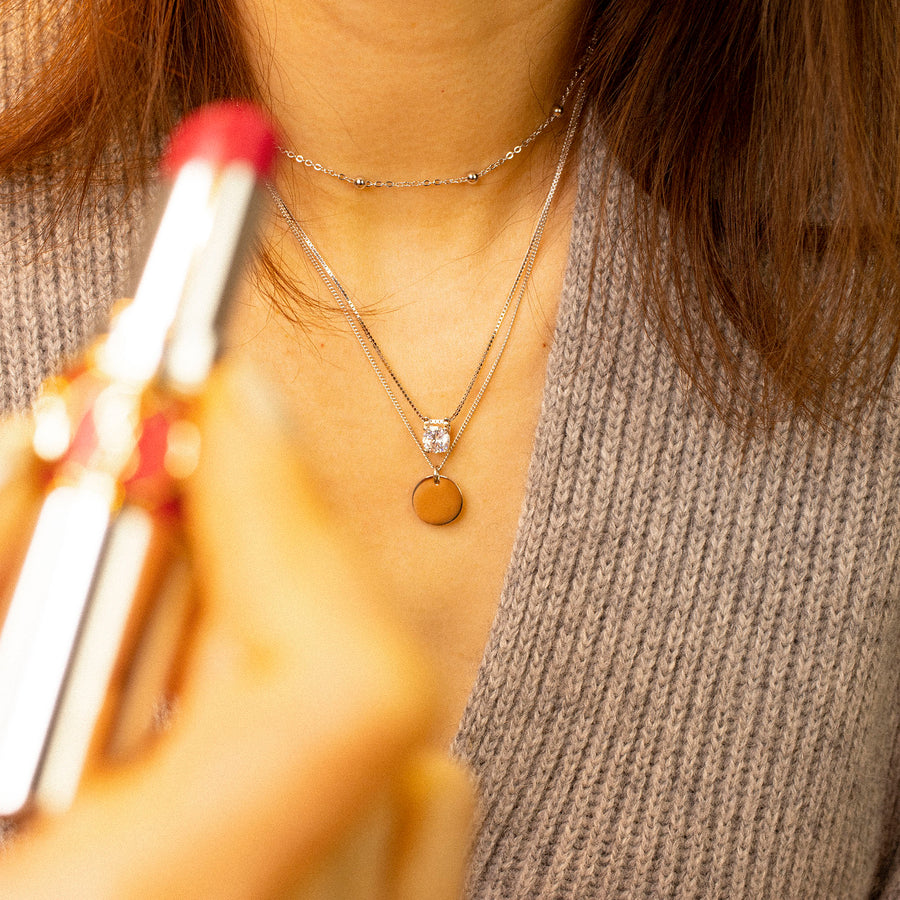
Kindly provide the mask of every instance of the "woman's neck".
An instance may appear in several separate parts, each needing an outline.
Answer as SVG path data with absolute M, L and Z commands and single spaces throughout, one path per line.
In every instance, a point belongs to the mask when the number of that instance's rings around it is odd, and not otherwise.
M 583 0 L 240 0 L 254 62 L 282 131 L 283 145 L 337 171 L 374 180 L 417 180 L 460 176 L 491 163 L 528 135 L 550 111 L 571 76 L 585 4 Z M 527 150 L 476 184 L 408 189 L 358 188 L 285 160 L 277 176 L 278 188 L 344 283 L 363 304 L 405 306 L 415 323 L 423 321 L 429 308 L 465 317 L 471 308 L 494 310 L 496 297 L 504 297 L 522 259 L 557 164 L 565 117 Z M 274 217 L 269 235 L 282 261 L 305 291 L 331 305 L 324 289 L 283 224 Z M 571 165 L 548 223 L 533 283 L 538 283 L 549 251 L 564 254 L 573 199 Z
M 398 180 L 455 177 L 488 165 L 519 142 L 548 114 L 573 69 L 573 54 L 585 6 L 583 0 L 363 0 L 239 0 L 254 64 L 271 93 L 270 102 L 281 127 L 286 145 L 315 161 L 346 173 L 373 179 Z

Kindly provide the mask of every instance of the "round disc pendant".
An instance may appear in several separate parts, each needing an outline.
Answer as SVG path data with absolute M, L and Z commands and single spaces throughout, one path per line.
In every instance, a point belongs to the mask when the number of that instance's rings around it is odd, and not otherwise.
M 424 522 L 434 525 L 445 525 L 455 520 L 462 510 L 463 500 L 461 492 L 455 482 L 445 476 L 428 476 L 420 481 L 414 488 L 412 498 L 414 509 L 418 517 Z

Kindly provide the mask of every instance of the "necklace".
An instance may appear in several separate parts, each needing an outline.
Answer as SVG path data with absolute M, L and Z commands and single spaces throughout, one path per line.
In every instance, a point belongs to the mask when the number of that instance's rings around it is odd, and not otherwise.
M 371 367 L 411 437 L 431 470 L 431 474 L 420 480 L 413 489 L 413 507 L 420 519 L 428 524 L 443 525 L 454 521 L 462 511 L 463 501 L 462 494 L 456 482 L 441 473 L 452 451 L 456 446 L 485 394 L 507 346 L 535 261 L 549 213 L 574 139 L 584 102 L 584 84 L 577 91 L 554 175 L 524 257 L 479 361 L 454 412 L 444 418 L 429 418 L 422 414 L 388 362 L 355 304 L 312 240 L 296 219 L 275 187 L 270 183 L 269 189 L 278 210 L 315 270 L 339 307 Z M 450 424 L 462 411 L 486 364 L 497 337 L 503 331 L 503 337 L 459 428 L 451 439 Z M 415 414 L 423 423 L 423 434 L 420 441 L 391 384 L 392 382 Z M 436 464 L 429 454 L 441 456 Z
M 595 32 L 588 44 L 557 104 L 553 106 L 549 114 L 531 133 L 503 155 L 488 165 L 455 177 L 408 180 L 371 179 L 364 177 L 347 175 L 331 167 L 314 161 L 300 153 L 283 147 L 277 148 L 289 159 L 314 171 L 360 188 L 414 188 L 461 184 L 477 184 L 483 178 L 520 154 L 529 146 L 560 117 L 564 114 L 566 105 L 572 92 L 584 73 L 589 60 L 596 48 L 598 41 L 598 36 Z

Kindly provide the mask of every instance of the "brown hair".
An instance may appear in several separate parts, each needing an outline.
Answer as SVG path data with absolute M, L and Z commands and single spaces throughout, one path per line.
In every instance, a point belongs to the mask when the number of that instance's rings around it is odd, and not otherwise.
M 900 210 L 900 0 L 671 0 L 599 0 L 591 5 L 591 27 L 599 22 L 600 45 L 589 74 L 608 147 L 639 188 L 635 203 L 639 257 L 647 280 L 646 303 L 681 366 L 723 412 L 736 397 L 754 398 L 766 418 L 790 408 L 819 419 L 843 415 L 876 395 L 888 377 L 900 345 L 898 246 Z M 68 147 L 85 165 L 66 174 L 70 191 L 84 191 L 109 156 L 130 162 L 129 175 L 136 182 L 146 171 L 156 136 L 169 130 L 178 114 L 214 98 L 258 95 L 228 0 L 114 0 L 51 4 L 48 15 L 64 34 L 15 104 L 0 116 L 0 173 L 13 171 L 51 150 Z M 750 347 L 759 366 L 745 366 L 740 347 Z M 668 239 L 657 225 L 663 215 L 668 223 Z M 0 0 L 0 14 L 15 1 Z

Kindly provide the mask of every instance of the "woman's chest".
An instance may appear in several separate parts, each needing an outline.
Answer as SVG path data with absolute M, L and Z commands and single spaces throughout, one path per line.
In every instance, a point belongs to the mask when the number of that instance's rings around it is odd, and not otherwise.
M 263 328 L 239 322 L 233 352 L 248 358 L 282 401 L 295 435 L 297 452 L 365 582 L 381 595 L 395 618 L 428 652 L 438 679 L 439 709 L 432 740 L 445 748 L 454 735 L 473 682 L 496 610 L 519 521 L 543 387 L 547 345 L 537 330 L 525 328 L 505 354 L 468 423 L 467 414 L 484 378 L 478 380 L 462 412 L 454 418 L 451 412 L 468 385 L 464 364 L 449 366 L 445 384 L 439 374 L 417 406 L 425 416 L 449 417 L 452 449 L 448 455 L 423 453 L 423 423 L 388 376 L 393 400 L 352 336 L 331 327 L 311 336 L 297 336 L 282 322 L 270 319 Z M 413 492 L 442 463 L 441 476 L 457 485 L 462 498 L 462 513 L 448 525 L 433 525 L 421 520 L 413 505 Z

